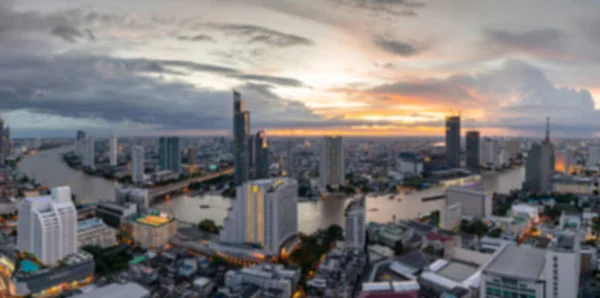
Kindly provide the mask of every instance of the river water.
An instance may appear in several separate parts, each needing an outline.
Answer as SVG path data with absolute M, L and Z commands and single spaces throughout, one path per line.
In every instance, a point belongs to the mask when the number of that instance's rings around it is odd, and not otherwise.
M 62 160 L 61 154 L 71 149 L 64 147 L 45 151 L 25 157 L 19 164 L 18 169 L 25 174 L 50 187 L 66 185 L 70 185 L 73 191 L 80 199 L 90 202 L 114 199 L 114 182 L 97 177 L 92 177 L 68 167 Z M 396 218 L 413 218 L 419 215 L 437 210 L 445 204 L 444 200 L 422 202 L 420 198 L 438 195 L 444 192 L 440 189 L 430 189 L 405 195 L 401 201 L 396 199 L 391 200 L 386 196 L 367 199 L 367 221 L 386 222 Z M 227 214 L 227 210 L 230 206 L 230 200 L 217 195 L 192 196 L 182 195 L 160 204 L 156 208 L 171 212 L 181 221 L 192 223 L 196 223 L 205 218 L 211 219 L 220 225 Z M 302 202 L 298 204 L 299 231 L 306 233 L 312 233 L 318 229 L 334 224 L 343 225 L 344 208 L 348 201 L 344 199 L 328 199 L 323 201 L 311 202 Z M 513 189 L 520 188 L 524 177 L 524 168 L 508 169 L 501 173 L 484 174 L 482 179 L 485 190 L 506 193 Z M 210 209 L 201 209 L 200 205 L 210 205 Z

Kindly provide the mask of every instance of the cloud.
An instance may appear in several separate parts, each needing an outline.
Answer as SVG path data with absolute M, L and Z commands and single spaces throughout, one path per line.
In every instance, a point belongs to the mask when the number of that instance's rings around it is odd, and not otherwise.
M 407 0 L 329 0 L 338 5 L 361 9 L 377 13 L 383 13 L 398 16 L 416 16 L 417 14 L 415 10 L 424 7 L 425 3 L 423 2 Z
M 311 46 L 315 43 L 307 38 L 270 29 L 265 27 L 245 24 L 229 24 L 221 23 L 219 24 L 209 24 L 209 27 L 225 32 L 226 34 L 233 35 L 243 38 L 250 43 L 264 44 L 277 47 L 284 48 L 296 46 Z
M 177 38 L 178 40 L 187 41 L 200 41 L 211 42 L 215 42 L 215 40 L 212 36 L 203 34 L 197 34 L 199 35 L 185 36 L 178 36 Z
M 565 60 L 574 59 L 574 55 L 570 53 L 566 45 L 568 41 L 565 33 L 558 29 L 552 28 L 542 28 L 540 29 L 518 32 L 508 31 L 510 30 L 488 29 L 483 30 L 485 48 L 488 49 L 491 47 L 497 49 L 500 53 L 513 52 L 521 52 L 529 54 L 536 57 L 555 60 Z
M 413 56 L 419 54 L 423 49 L 413 45 L 410 43 L 403 41 L 396 40 L 388 37 L 382 36 L 376 36 L 374 39 L 374 43 L 380 48 L 387 52 L 405 57 Z

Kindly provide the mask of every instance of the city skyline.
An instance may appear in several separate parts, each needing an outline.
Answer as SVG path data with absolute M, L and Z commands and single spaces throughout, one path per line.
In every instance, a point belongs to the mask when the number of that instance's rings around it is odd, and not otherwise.
M 183 1 L 161 2 L 85 1 L 72 2 L 23 0 L 19 1 L 0 0 L 0 24 L 5 29 L 0 37 L 0 110 L 14 137 L 71 136 L 75 126 L 95 135 L 229 135 L 232 120 L 230 95 L 233 88 L 242 93 L 254 118 L 252 133 L 262 129 L 270 136 L 438 136 L 444 134 L 444 116 L 456 111 L 461 111 L 463 131 L 476 128 L 484 135 L 537 136 L 544 126 L 542 115 L 553 118 L 553 131 L 556 136 L 596 136 L 599 126 L 593 120 L 597 115 L 595 102 L 600 100 L 600 88 L 593 79 L 600 69 L 598 19 L 595 13 L 598 3 L 548 3 L 541 1 L 460 1 L 456 4 L 439 1 L 365 1 L 351 0 L 303 1 Z M 536 13 L 545 6 L 543 16 Z

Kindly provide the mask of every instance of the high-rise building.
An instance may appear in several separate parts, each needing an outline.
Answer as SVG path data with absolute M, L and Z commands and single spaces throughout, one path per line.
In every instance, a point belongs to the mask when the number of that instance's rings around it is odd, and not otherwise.
M 509 158 L 504 148 L 501 140 L 499 140 L 488 138 L 483 138 L 480 145 L 480 163 L 486 167 L 493 169 L 497 169 L 503 167 L 509 163 Z
M 52 188 L 50 196 L 27 198 L 23 201 L 19 208 L 17 243 L 17 249 L 21 251 L 27 251 L 33 254 L 44 264 L 51 264 L 62 259 L 66 256 L 77 252 L 77 212 L 72 202 L 71 191 L 68 186 Z
M 224 228 L 220 234 L 221 241 L 235 243 L 259 243 L 269 254 L 279 254 L 281 245 L 298 234 L 298 227 L 297 207 L 298 203 L 298 184 L 296 180 L 285 178 L 279 179 L 272 179 L 254 180 L 237 187 L 237 198 L 232 203 L 232 207 L 228 216 L 224 222 Z
M 564 170 L 567 175 L 569 175 L 572 173 L 573 169 L 573 152 L 572 147 L 568 146 L 564 151 L 565 155 L 564 162 Z
M 248 144 L 247 144 L 249 152 L 249 165 L 252 167 L 254 167 L 256 163 L 256 148 L 255 141 L 256 143 L 255 135 L 250 135 L 248 138 Z
M 342 185 L 345 183 L 344 152 L 343 141 L 341 137 L 337 137 L 325 137 L 321 150 L 320 171 L 319 175 L 321 188 L 329 185 Z
M 2 145 L 2 157 L 4 162 L 6 162 L 7 158 L 9 157 L 11 153 L 11 148 L 10 127 L 6 126 L 4 130 L 2 138 L 3 138 Z
M 266 135 L 264 131 L 260 131 L 256 134 L 255 141 L 255 149 L 254 151 L 256 155 L 256 179 L 264 179 L 269 177 L 269 150 L 268 143 Z
M 481 189 L 465 187 L 458 187 L 455 186 L 446 188 L 446 198 L 447 206 L 456 205 L 454 204 L 460 203 L 461 213 L 462 215 L 476 218 L 486 218 L 492 215 L 492 201 L 493 193 Z
M 468 131 L 466 134 L 466 164 L 467 168 L 472 169 L 478 169 L 480 165 L 480 135 L 479 131 Z
M 600 163 L 600 144 L 590 144 L 588 147 L 586 166 L 589 168 L 594 167 L 598 167 L 599 161 Z
M 144 152 L 144 147 L 140 145 L 135 145 L 132 150 L 132 181 L 135 183 L 139 183 L 143 182 L 144 178 L 145 159 Z
M 345 212 L 345 228 L 344 232 L 345 246 L 346 249 L 355 250 L 353 249 L 361 250 L 365 248 L 366 239 L 365 210 L 365 205 L 364 198 L 360 198 L 353 201 L 346 207 Z
M 546 297 L 552 298 L 573 297 L 578 297 L 579 281 L 581 261 L 580 246 L 581 239 L 574 233 L 562 233 L 557 235 L 552 241 L 549 247 L 546 251 L 545 261 Z
M 190 147 L 189 149 L 188 147 L 187 156 L 188 164 L 191 166 L 196 164 L 197 158 L 197 152 L 196 148 L 192 147 Z
M 525 180 L 523 183 L 523 189 L 531 191 L 539 191 L 546 192 L 552 190 L 551 183 L 551 178 L 554 173 L 555 161 L 554 147 L 550 141 L 550 137 L 549 118 L 547 120 L 546 136 L 541 144 L 534 144 L 529 151 L 526 163 Z
M 4 142 L 4 120 L 0 118 L 0 149 L 3 148 Z M 4 154 L 3 150 L 0 150 L 0 164 L 4 164 L 5 157 Z
M 293 169 L 294 165 L 293 156 L 293 149 L 292 142 L 290 139 L 287 144 L 287 151 L 285 159 L 286 163 L 286 168 L 287 176 L 291 177 L 292 175 L 293 177 Z
M 95 168 L 95 140 L 93 137 L 89 136 L 83 141 L 82 149 L 83 151 L 83 165 L 90 168 Z
M 445 138 L 446 162 L 448 166 L 456 168 L 460 166 L 460 116 L 447 116 L 445 125 L 446 129 Z
M 241 185 L 248 180 L 249 172 L 249 159 L 248 136 L 250 130 L 249 126 L 250 126 L 249 112 L 245 110 L 245 103 L 241 98 L 241 94 L 235 90 L 233 94 L 234 95 L 233 126 L 234 144 L 235 172 L 234 181 L 236 185 Z
M 118 149 L 118 139 L 116 135 L 114 135 L 110 137 L 109 142 L 110 149 L 109 154 L 109 161 L 111 166 L 115 166 L 117 165 Z
M 180 137 L 161 137 L 159 140 L 159 150 L 160 170 L 169 170 L 174 172 L 179 173 L 181 169 L 181 160 L 180 141 Z
M 125 205 L 128 203 L 133 203 L 137 205 L 137 211 L 140 212 L 147 210 L 149 208 L 150 200 L 148 189 L 142 188 L 128 187 L 124 187 L 120 185 L 115 185 L 115 200 L 118 204 Z
M 84 144 L 86 137 L 86 135 L 84 131 L 78 130 L 76 135 L 75 146 L 75 154 L 79 157 L 83 159 L 84 148 Z

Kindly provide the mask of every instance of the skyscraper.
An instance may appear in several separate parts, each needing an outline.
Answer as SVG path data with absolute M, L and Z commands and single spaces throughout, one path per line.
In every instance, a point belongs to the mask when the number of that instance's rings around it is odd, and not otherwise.
M 89 136 L 84 140 L 82 144 L 83 156 L 82 161 L 83 159 L 83 165 L 93 169 L 95 166 L 95 141 L 93 137 Z
M 292 142 L 290 139 L 287 144 L 287 151 L 285 159 L 286 163 L 286 168 L 287 176 L 289 177 L 293 176 L 293 149 Z
M 84 131 L 78 130 L 76 135 L 75 146 L 75 154 L 79 157 L 83 159 L 84 148 L 83 147 L 86 137 L 86 135 Z
M 159 140 L 159 154 L 160 166 L 161 170 L 169 170 L 174 172 L 179 173 L 181 169 L 181 162 L 180 139 L 177 137 L 161 137 Z
M 343 141 L 341 137 L 325 137 L 321 150 L 320 171 L 319 176 L 320 182 L 320 186 L 324 187 L 328 185 L 343 185 L 345 182 L 344 157 Z
M 268 143 L 265 132 L 261 130 L 256 134 L 255 141 L 255 149 L 254 151 L 256 155 L 256 179 L 264 179 L 269 177 L 269 152 Z
M 4 120 L 0 118 L 0 160 L 0 164 L 4 164 L 4 162 L 5 158 L 3 150 L 1 150 L 2 147 L 3 149 L 4 141 Z
M 197 151 L 196 148 L 192 147 L 190 147 L 189 149 L 188 147 L 187 156 L 188 164 L 191 165 L 191 166 L 196 164 L 197 155 Z
M 445 137 L 446 159 L 446 163 L 451 167 L 455 168 L 460 167 L 460 116 L 447 116 L 446 119 L 446 132 Z
M 248 145 L 249 123 L 249 112 L 245 110 L 245 102 L 242 100 L 239 92 L 235 91 L 233 93 L 234 96 L 233 125 L 234 142 L 235 174 L 234 181 L 236 185 L 240 185 L 244 183 L 248 180 L 249 170 L 249 150 Z
M 466 164 L 467 168 L 474 170 L 479 168 L 480 164 L 480 135 L 479 131 L 468 131 L 466 134 Z
M 42 263 L 47 264 L 53 263 L 77 251 L 77 213 L 75 207 L 72 202 L 71 191 L 68 186 L 52 188 L 50 196 L 27 198 L 23 201 L 19 208 L 17 243 L 17 249 L 21 251 L 27 251 L 39 258 Z
M 347 249 L 357 249 L 361 250 L 364 249 L 366 241 L 365 209 L 364 198 L 360 198 L 353 201 L 346 207 L 345 212 L 345 227 L 344 231 L 345 247 Z
M 550 134 L 549 118 L 547 118 L 546 137 L 540 144 L 534 144 L 529 151 L 526 163 L 525 181 L 523 183 L 523 189 L 531 191 L 540 191 L 544 192 L 551 191 L 551 176 L 554 174 L 555 160 L 554 148 L 549 138 Z
M 143 176 L 145 164 L 144 147 L 140 145 L 135 145 L 132 150 L 132 181 L 135 183 L 139 183 L 143 182 L 144 178 Z
M 272 179 L 254 180 L 237 187 L 237 198 L 232 203 L 232 207 L 228 216 L 224 222 L 224 227 L 220 234 L 221 241 L 236 243 L 260 243 L 268 253 L 278 254 L 281 246 L 285 241 L 297 235 L 298 231 L 297 207 L 298 201 L 298 182 L 292 179 L 282 178 L 280 179 Z
M 249 160 L 249 165 L 252 167 L 254 167 L 256 163 L 256 148 L 255 141 L 256 143 L 255 135 L 250 135 L 248 138 L 248 145 L 247 143 L 249 154 L 248 152 Z
M 11 127 L 7 126 L 4 129 L 3 138 L 2 145 L 3 143 L 2 152 L 2 157 L 5 163 L 10 154 L 11 154 L 11 145 L 10 132 L 10 128 Z
M 118 141 L 117 136 L 114 135 L 110 137 L 109 142 L 110 149 L 109 156 L 109 161 L 111 166 L 116 166 L 117 164 L 118 150 Z

